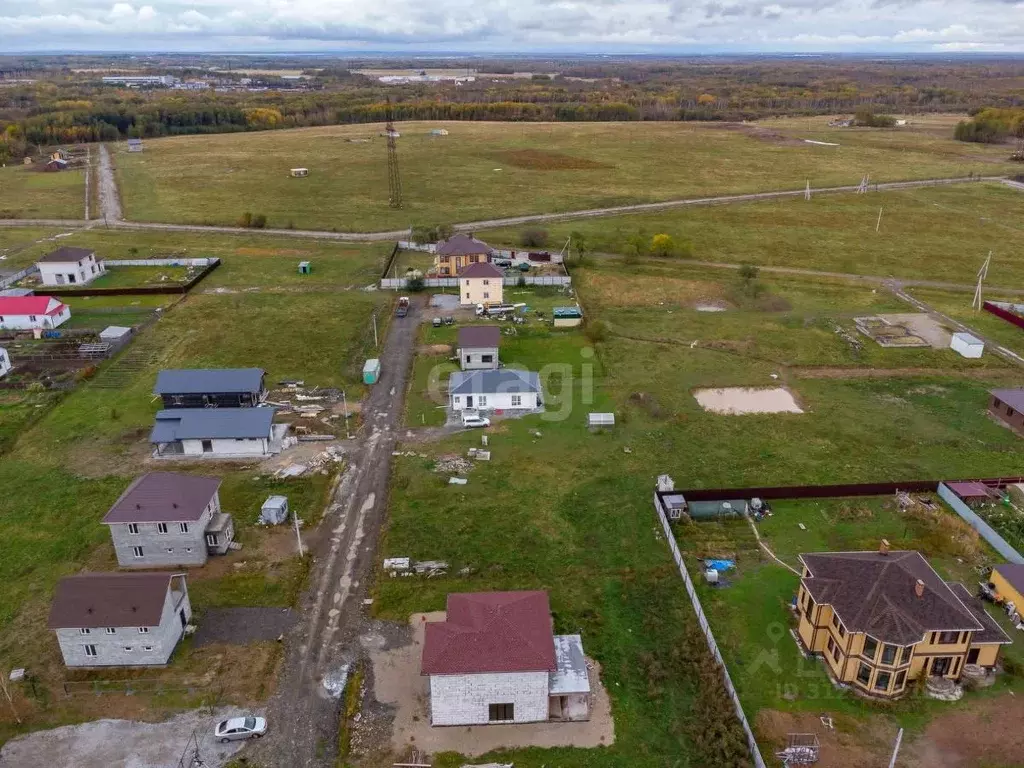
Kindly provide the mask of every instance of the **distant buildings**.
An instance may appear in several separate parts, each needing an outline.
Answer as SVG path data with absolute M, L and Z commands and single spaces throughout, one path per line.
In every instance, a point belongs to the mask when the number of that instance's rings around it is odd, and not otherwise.
M 122 85 L 130 87 L 155 86 L 169 87 L 173 86 L 179 82 L 179 78 L 169 75 L 115 75 L 111 76 L 102 76 L 102 83 L 110 85 Z

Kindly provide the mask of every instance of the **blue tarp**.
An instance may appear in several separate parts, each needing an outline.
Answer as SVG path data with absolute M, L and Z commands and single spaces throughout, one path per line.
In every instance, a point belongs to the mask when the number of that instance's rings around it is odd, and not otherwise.
M 729 570 L 735 567 L 734 561 L 723 559 L 713 559 L 711 560 L 705 560 L 705 564 L 706 568 L 715 570 L 721 572 Z

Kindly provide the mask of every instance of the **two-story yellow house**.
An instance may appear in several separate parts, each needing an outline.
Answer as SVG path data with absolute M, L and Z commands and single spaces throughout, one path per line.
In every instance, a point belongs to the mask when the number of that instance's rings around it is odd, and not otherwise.
M 493 250 L 490 246 L 470 235 L 459 233 L 436 244 L 433 274 L 449 277 L 458 275 L 466 266 L 476 263 L 484 263 L 490 260 Z
M 459 280 L 460 304 L 464 306 L 473 306 L 477 305 L 492 306 L 502 304 L 503 298 L 504 272 L 491 263 L 474 263 L 464 268 L 458 275 Z
M 944 581 L 917 551 L 890 551 L 884 540 L 878 552 L 846 552 L 801 554 L 803 573 L 797 597 L 800 642 L 807 650 L 823 657 L 831 677 L 877 697 L 894 698 L 903 694 L 911 681 L 924 675 L 959 679 L 966 664 L 977 665 L 991 671 L 996 664 L 1001 645 L 1012 642 L 1009 637 L 962 584 Z

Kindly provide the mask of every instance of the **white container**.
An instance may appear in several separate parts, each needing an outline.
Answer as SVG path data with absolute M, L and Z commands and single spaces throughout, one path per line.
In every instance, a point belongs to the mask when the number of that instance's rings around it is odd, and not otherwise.
M 953 333 L 951 341 L 950 348 L 957 352 L 962 356 L 966 358 L 981 358 L 984 350 L 984 342 L 971 334 L 963 332 Z

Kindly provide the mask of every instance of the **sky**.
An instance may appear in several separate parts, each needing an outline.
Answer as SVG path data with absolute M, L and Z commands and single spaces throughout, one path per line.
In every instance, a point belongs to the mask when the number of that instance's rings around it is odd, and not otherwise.
M 618 53 L 783 52 L 1024 53 L 1024 0 L 627 0 L 275 0 L 152 0 L 136 3 L 99 0 L 0 0 L 0 52 L 60 51 L 305 52 L 312 53 L 378 51 L 505 53 L 515 52 Z

